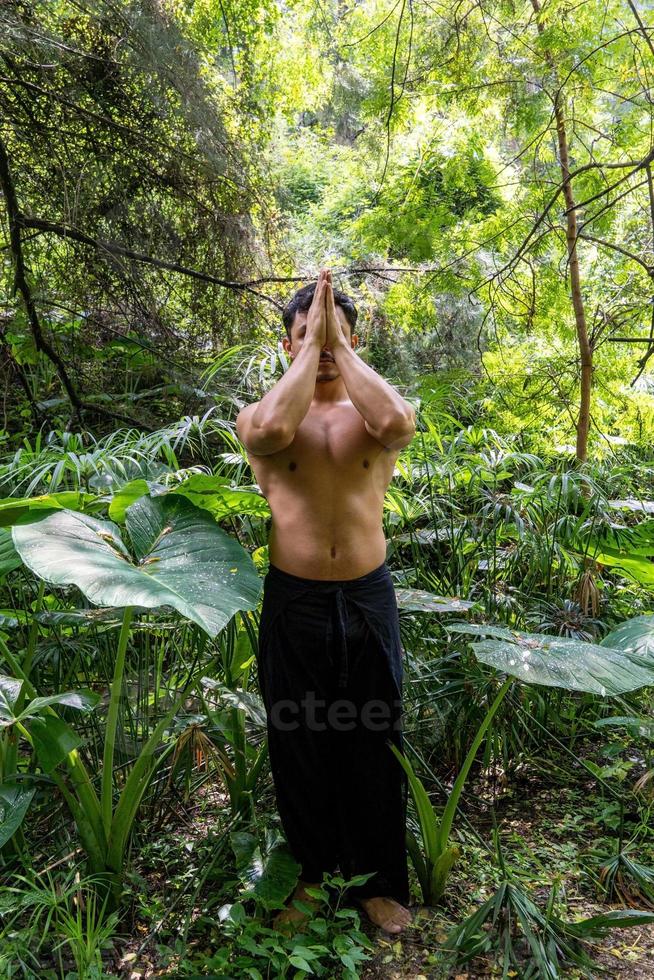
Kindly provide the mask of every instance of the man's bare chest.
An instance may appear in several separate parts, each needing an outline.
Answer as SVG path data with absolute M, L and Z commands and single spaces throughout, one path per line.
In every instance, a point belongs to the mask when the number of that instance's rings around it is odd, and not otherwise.
M 358 412 L 351 412 L 328 417 L 307 415 L 298 428 L 290 445 L 283 450 L 272 455 L 251 460 L 257 478 L 264 494 L 267 486 L 281 482 L 288 487 L 305 485 L 324 492 L 329 487 L 362 485 L 370 481 L 387 483 L 392 474 L 396 453 L 390 453 L 368 433 Z

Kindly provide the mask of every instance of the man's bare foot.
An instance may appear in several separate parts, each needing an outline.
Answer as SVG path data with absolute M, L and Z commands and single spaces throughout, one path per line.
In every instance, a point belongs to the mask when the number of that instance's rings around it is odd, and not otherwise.
M 292 903 L 296 899 L 306 903 L 313 908 L 317 908 L 319 903 L 317 899 L 307 894 L 305 889 L 308 887 L 315 888 L 320 887 L 321 883 L 310 883 L 299 880 L 292 897 L 288 906 L 277 914 L 274 919 L 272 925 L 274 929 L 284 929 L 295 923 L 301 924 L 308 917 L 307 913 L 295 907 Z
M 389 933 L 398 933 L 408 926 L 412 920 L 410 911 L 389 896 L 374 897 L 358 899 L 359 904 L 363 907 L 371 921 Z

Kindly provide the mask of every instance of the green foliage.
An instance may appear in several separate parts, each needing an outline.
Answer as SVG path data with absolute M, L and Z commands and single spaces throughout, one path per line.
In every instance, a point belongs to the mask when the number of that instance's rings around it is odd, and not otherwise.
M 231 977 L 263 977 L 269 969 L 280 977 L 304 977 L 311 974 L 320 977 L 340 976 L 345 980 L 357 980 L 360 968 L 369 959 L 373 944 L 360 929 L 359 915 L 356 909 L 343 907 L 343 900 L 350 886 L 362 883 L 369 875 L 359 876 L 346 880 L 336 875 L 325 875 L 319 888 L 308 889 L 308 893 L 322 904 L 317 912 L 306 903 L 295 900 L 296 907 L 308 915 L 307 922 L 290 936 L 265 926 L 258 917 L 249 918 L 241 901 L 222 906 L 219 912 L 223 935 L 229 943 L 203 962 L 206 969 L 221 969 Z
M 106 903 L 101 903 L 97 896 L 98 879 L 80 874 L 77 868 L 55 878 L 49 873 L 25 875 L 15 874 L 4 884 L 0 912 L 0 927 L 7 938 L 0 951 L 0 968 L 7 977 L 20 976 L 31 980 L 72 976 L 82 980 L 100 980 L 108 975 L 102 954 L 111 949 L 118 926 L 118 915 L 108 911 Z M 53 963 L 51 968 L 43 966 L 48 958 Z
M 609 928 L 625 928 L 654 921 L 653 913 L 633 910 L 607 913 L 576 922 L 564 921 L 554 911 L 557 888 L 553 887 L 544 913 L 515 881 L 508 879 L 502 882 L 494 894 L 449 934 L 445 945 L 453 951 L 449 963 L 460 966 L 466 964 L 475 956 L 493 951 L 502 957 L 504 969 L 519 969 L 521 977 L 557 980 L 564 964 L 576 964 L 586 970 L 592 968 L 593 962 L 579 941 L 603 936 Z

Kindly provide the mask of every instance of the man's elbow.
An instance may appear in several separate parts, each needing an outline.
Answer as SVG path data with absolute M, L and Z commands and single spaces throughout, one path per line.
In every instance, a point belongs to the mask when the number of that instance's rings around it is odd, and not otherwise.
M 404 447 L 412 441 L 416 431 L 415 412 L 408 406 L 406 411 L 397 413 L 385 421 L 381 426 L 377 436 L 380 442 L 388 449 L 399 449 Z
M 248 434 L 246 446 L 254 455 L 267 455 L 284 450 L 293 440 L 294 434 L 289 427 L 282 423 L 269 422 L 259 426 L 253 424 Z

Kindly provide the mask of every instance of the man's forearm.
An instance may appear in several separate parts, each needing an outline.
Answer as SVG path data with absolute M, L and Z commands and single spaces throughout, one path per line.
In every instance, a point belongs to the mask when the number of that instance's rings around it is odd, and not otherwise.
M 320 344 L 307 339 L 289 368 L 281 378 L 260 401 L 252 417 L 252 425 L 260 431 L 269 430 L 286 434 L 291 442 L 300 423 L 306 414 L 311 403 L 315 389 L 316 375 L 320 353 Z
M 415 415 L 411 406 L 398 392 L 361 359 L 347 343 L 343 342 L 333 346 L 332 352 L 351 400 L 363 418 L 369 433 L 388 448 L 398 448 L 408 443 L 415 432 Z

